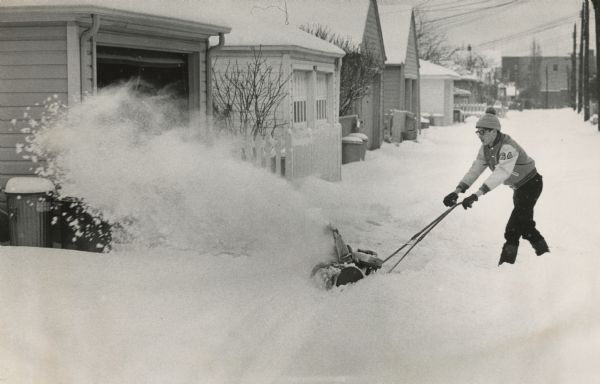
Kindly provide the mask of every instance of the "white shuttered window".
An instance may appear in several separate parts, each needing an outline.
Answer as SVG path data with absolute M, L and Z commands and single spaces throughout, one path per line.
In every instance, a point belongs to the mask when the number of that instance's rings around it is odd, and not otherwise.
M 324 73 L 317 73 L 317 79 L 316 102 L 316 121 L 326 121 L 328 117 L 327 110 L 328 88 L 328 75 Z
M 293 76 L 293 118 L 294 126 L 306 127 L 307 117 L 307 108 L 309 81 L 309 72 L 305 71 L 294 71 Z

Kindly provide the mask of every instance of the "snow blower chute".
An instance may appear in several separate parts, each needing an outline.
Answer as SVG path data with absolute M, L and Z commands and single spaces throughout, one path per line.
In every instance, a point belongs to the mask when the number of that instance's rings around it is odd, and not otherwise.
M 420 241 L 455 208 L 462 203 L 457 203 L 448 209 L 425 227 L 414 235 L 404 244 L 383 260 L 377 257 L 377 253 L 373 251 L 358 249 L 354 252 L 351 247 L 345 243 L 337 228 L 329 226 L 333 234 L 335 252 L 337 257 L 337 261 L 319 263 L 313 269 L 310 276 L 323 288 L 328 289 L 356 282 L 376 271 L 382 268 L 383 264 L 385 263 L 404 249 L 408 247 L 397 262 L 386 272 L 390 274 L 397 266 Z
M 337 228 L 330 226 L 333 235 L 335 252 L 337 257 L 337 261 L 320 263 L 313 268 L 311 275 L 319 285 L 326 289 L 355 282 L 363 278 L 373 272 L 381 268 L 383 261 L 377 257 L 377 255 L 374 251 L 360 249 L 353 251 L 351 247 L 344 242 Z

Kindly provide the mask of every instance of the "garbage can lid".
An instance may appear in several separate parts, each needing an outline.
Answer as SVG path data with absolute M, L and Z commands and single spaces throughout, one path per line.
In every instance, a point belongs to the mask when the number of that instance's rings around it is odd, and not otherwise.
M 354 136 L 344 136 L 346 137 L 342 137 L 342 143 L 351 144 L 361 144 L 362 146 L 363 141 L 361 138 Z
M 354 132 L 356 133 L 351 133 L 347 136 L 352 137 L 357 137 L 364 141 L 368 141 L 368 136 L 366 134 L 358 132 Z
M 14 177 L 9 179 L 6 185 L 5 190 L 6 193 L 11 193 L 15 194 L 22 193 L 42 193 L 51 192 L 55 190 L 53 183 L 49 180 L 45 178 L 37 177 Z

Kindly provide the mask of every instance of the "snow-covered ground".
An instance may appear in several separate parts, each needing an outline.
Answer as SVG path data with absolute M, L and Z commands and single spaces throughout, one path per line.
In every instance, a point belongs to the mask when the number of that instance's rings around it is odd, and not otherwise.
M 511 211 L 511 190 L 503 185 L 480 199 L 471 210 L 455 209 L 391 274 L 379 273 L 356 284 L 327 291 L 318 290 L 308 277 L 312 265 L 331 256 L 333 242 L 324 225 L 335 223 L 349 244 L 375 250 L 384 258 L 446 209 L 440 200 L 454 188 L 473 160 L 479 145 L 473 122 L 424 130 L 417 143 L 388 144 L 367 154 L 367 161 L 344 165 L 340 184 L 311 179 L 291 184 L 229 157 L 220 144 L 205 147 L 191 131 L 142 132 L 128 122 L 103 120 L 122 105 L 117 94 L 72 117 L 73 127 L 66 126 L 45 138 L 50 146 L 72 149 L 60 161 L 69 174 L 66 192 L 83 196 L 114 219 L 127 218 L 134 237 L 108 255 L 53 249 L 0 247 L 0 382 L 9 383 L 465 383 L 600 383 L 600 278 L 600 240 L 594 223 L 600 216 L 600 134 L 571 110 L 510 112 L 502 127 L 534 157 L 546 184 L 535 213 L 538 226 L 550 245 L 551 253 L 537 258 L 528 243 L 522 242 L 516 265 L 497 266 L 505 223 Z

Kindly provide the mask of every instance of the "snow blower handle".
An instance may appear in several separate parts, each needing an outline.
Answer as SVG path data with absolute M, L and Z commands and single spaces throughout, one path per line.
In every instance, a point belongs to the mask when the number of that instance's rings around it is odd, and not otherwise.
M 458 206 L 462 204 L 462 202 L 458 202 L 449 208 L 434 220 L 421 230 L 411 237 L 412 238 L 395 251 L 389 256 L 383 260 L 383 264 L 406 247 L 410 245 L 408 249 L 396 263 L 392 267 L 388 272 L 392 272 L 396 267 L 408 254 L 427 234 L 453 210 Z

